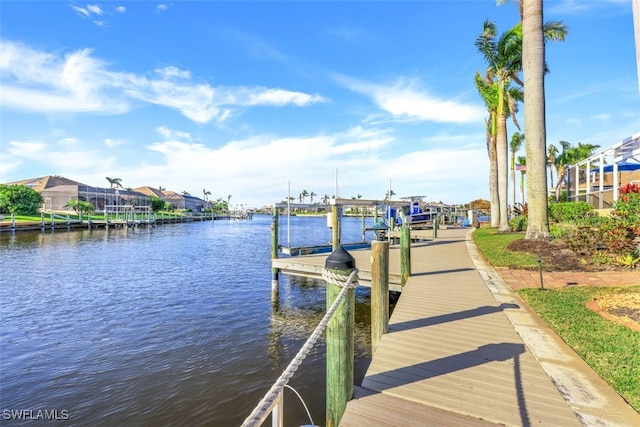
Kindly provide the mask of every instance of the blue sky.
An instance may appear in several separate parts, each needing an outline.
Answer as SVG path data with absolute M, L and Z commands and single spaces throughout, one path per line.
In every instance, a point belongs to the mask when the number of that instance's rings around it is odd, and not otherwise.
M 473 83 L 473 74 L 486 66 L 473 44 L 486 18 L 496 22 L 501 32 L 518 22 L 518 10 L 513 1 L 498 7 L 493 0 L 402 1 L 118 1 L 86 2 L 3 0 L 0 4 L 0 183 L 47 175 L 61 175 L 94 186 L 108 186 L 105 177 L 120 177 L 124 187 L 153 186 L 200 196 L 206 188 L 214 198 L 232 196 L 231 203 L 259 207 L 286 199 L 289 183 L 293 197 L 304 191 L 333 196 L 337 171 L 340 197 L 383 198 L 390 185 L 397 196 L 422 195 L 437 202 L 464 203 L 488 196 L 488 164 L 484 128 L 485 109 Z M 570 28 L 566 42 L 547 44 L 547 142 L 555 144 L 562 140 L 608 146 L 640 131 L 640 98 L 636 65 L 631 0 L 546 0 L 545 19 L 561 20 Z

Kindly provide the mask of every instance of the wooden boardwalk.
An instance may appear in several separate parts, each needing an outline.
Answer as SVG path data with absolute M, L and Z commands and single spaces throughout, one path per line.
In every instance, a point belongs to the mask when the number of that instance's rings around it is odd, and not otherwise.
M 361 385 L 355 387 L 354 398 L 348 404 L 340 425 L 344 427 L 409 426 L 558 426 L 631 427 L 640 426 L 640 415 L 603 380 L 536 315 L 518 298 L 495 270 L 480 259 L 468 229 L 453 228 L 439 231 L 437 240 L 411 244 L 412 273 L 391 316 L 389 332 L 382 337 Z M 271 261 L 273 266 L 281 266 L 289 274 L 319 278 L 327 255 L 316 255 Z M 370 276 L 370 250 L 350 250 L 360 272 L 361 284 Z M 390 247 L 390 284 L 399 288 L 400 255 L 398 245 Z
M 445 426 L 490 425 L 525 426 L 537 425 L 569 427 L 582 425 L 508 320 L 503 310 L 520 310 L 516 304 L 499 304 L 479 275 L 467 251 L 465 239 L 468 229 L 441 230 L 437 241 L 411 247 L 412 275 L 407 283 L 390 319 L 389 333 L 383 336 L 355 399 L 349 402 L 340 426 Z M 397 271 L 398 263 L 391 254 L 390 271 Z

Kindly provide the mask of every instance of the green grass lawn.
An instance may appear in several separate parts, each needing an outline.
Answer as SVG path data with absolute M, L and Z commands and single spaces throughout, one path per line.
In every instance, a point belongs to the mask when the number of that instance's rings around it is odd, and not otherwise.
M 473 236 L 475 242 L 481 252 L 491 265 L 495 267 L 505 267 L 523 269 L 527 269 L 538 268 L 537 257 L 531 253 L 510 251 L 505 248 L 512 242 L 525 237 L 525 233 L 514 233 L 498 234 L 496 228 L 479 228 L 474 231 Z
M 606 319 L 586 307 L 586 303 L 604 295 L 616 293 L 640 293 L 640 285 L 631 287 L 574 287 L 570 288 L 541 290 L 537 289 L 523 289 L 518 292 L 531 308 L 536 311 L 547 324 L 592 367 L 597 374 L 607 382 L 622 396 L 627 400 L 636 411 L 640 411 L 640 333 Z M 524 237 L 524 233 L 497 234 L 496 229 L 488 228 L 475 229 L 473 236 L 479 250 L 492 266 L 525 269 L 530 269 L 537 266 L 536 255 L 509 251 L 505 249 L 510 242 Z
M 586 303 L 604 295 L 620 293 L 640 293 L 640 285 L 631 287 L 576 287 L 541 291 L 537 289 L 523 289 L 518 292 L 523 298 L 564 341 L 593 368 L 598 375 L 606 381 L 633 406 L 636 411 L 640 411 L 640 333 L 606 319 L 586 307 Z

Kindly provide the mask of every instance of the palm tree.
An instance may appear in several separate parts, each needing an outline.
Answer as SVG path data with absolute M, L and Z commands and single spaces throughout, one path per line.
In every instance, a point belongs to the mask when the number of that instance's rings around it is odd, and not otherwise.
M 497 88 L 488 77 L 485 79 L 477 72 L 475 75 L 475 84 L 487 108 L 489 117 L 485 119 L 486 142 L 489 159 L 490 210 L 491 227 L 498 227 L 499 221 L 499 211 L 498 209 L 499 203 L 497 181 L 498 183 L 497 169 L 496 146 L 496 116 L 495 112 L 497 103 Z
M 120 178 L 116 178 L 106 177 L 106 179 L 109 183 L 110 184 L 110 188 L 114 188 L 122 187 L 121 184 L 122 179 Z
M 306 189 L 302 191 L 301 196 L 301 202 L 304 203 L 306 199 L 306 198 L 309 194 L 307 190 Z
M 167 189 L 161 186 L 159 186 L 158 189 L 158 191 L 163 192 Z
M 512 136 L 510 143 L 511 157 L 511 165 L 510 170 L 512 190 L 512 206 L 515 206 L 516 202 L 516 196 L 515 173 L 515 167 L 516 153 L 521 147 L 525 139 L 524 135 L 518 132 L 514 132 Z M 525 201 L 521 198 L 522 202 Z
M 558 201 L 560 197 L 561 185 L 565 180 L 567 176 L 568 167 L 588 158 L 592 155 L 594 151 L 600 147 L 599 145 L 578 143 L 578 146 L 574 147 L 569 143 L 565 141 L 560 141 L 560 145 L 562 146 L 563 150 L 561 154 L 557 156 L 555 162 L 557 170 L 558 178 L 555 195 L 555 200 Z
M 518 164 L 520 167 L 521 174 L 520 181 L 521 202 L 524 206 L 525 200 L 525 176 L 527 172 L 527 167 L 526 156 L 518 156 Z
M 522 57 L 525 99 L 525 129 L 527 136 L 527 142 L 525 148 L 528 165 L 529 177 L 527 181 L 528 191 L 528 224 L 525 238 L 531 240 L 547 240 L 550 236 L 547 211 L 548 207 L 546 172 L 547 161 L 546 140 L 544 74 L 548 71 L 545 62 L 545 41 L 550 40 L 563 40 L 568 31 L 565 25 L 557 21 L 550 21 L 543 25 L 543 0 L 519 0 L 521 23 L 520 34 L 522 46 Z M 498 5 L 503 3 L 507 0 L 497 0 Z
M 203 188 L 203 199 L 205 202 L 205 210 L 208 204 L 208 198 L 207 196 L 211 195 L 211 192 Z
M 522 19 L 523 69 L 525 96 L 525 129 L 527 133 L 527 142 L 525 148 L 528 163 L 529 176 L 527 182 L 529 203 L 527 229 L 525 239 L 532 240 L 546 240 L 551 237 L 548 219 L 548 195 L 546 176 L 546 164 L 547 160 L 546 149 L 545 95 L 544 86 L 545 62 L 545 38 L 543 30 L 543 0 L 522 0 Z
M 323 204 L 326 205 L 327 205 L 330 198 L 326 193 L 322 198 Z
M 384 200 L 390 200 L 390 198 L 396 194 L 392 189 L 390 189 L 385 193 L 385 197 Z
M 550 188 L 554 188 L 553 169 L 553 165 L 554 167 L 556 157 L 559 153 L 558 149 L 555 145 L 551 144 L 547 146 L 547 165 L 549 170 L 550 182 Z
M 495 23 L 485 20 L 483 27 L 483 31 L 476 40 L 475 44 L 478 50 L 483 56 L 488 65 L 486 72 L 487 78 L 491 83 L 487 86 L 497 86 L 497 95 L 495 102 L 495 126 L 497 173 L 498 177 L 497 181 L 499 205 L 499 217 L 498 232 L 510 232 L 510 227 L 508 221 L 508 171 L 507 162 L 508 152 L 506 120 L 511 111 L 512 119 L 515 119 L 516 103 L 520 98 L 521 92 L 514 90 L 511 84 L 521 67 L 521 46 L 519 34 L 516 27 L 505 32 L 497 39 L 497 29 Z
M 313 197 L 318 195 L 314 192 L 312 190 L 309 194 L 310 199 L 310 203 L 313 204 Z

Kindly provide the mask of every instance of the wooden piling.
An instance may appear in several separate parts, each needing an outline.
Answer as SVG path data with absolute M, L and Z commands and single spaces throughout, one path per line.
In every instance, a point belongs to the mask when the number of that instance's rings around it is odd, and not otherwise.
M 389 242 L 373 240 L 371 244 L 371 340 L 372 354 L 375 352 L 383 334 L 388 333 L 389 315 L 389 266 L 388 262 L 389 256 Z
M 401 228 L 400 239 L 400 249 L 401 271 L 401 283 L 404 287 L 408 279 L 411 274 L 411 248 L 410 227 L 403 220 L 403 224 Z
M 433 221 L 433 240 L 436 240 L 437 238 L 438 229 L 439 215 L 436 214 L 435 218 Z
M 278 209 L 274 206 L 272 219 L 271 230 L 271 259 L 278 259 Z M 272 300 L 278 300 L 279 284 L 279 268 L 272 268 L 272 277 L 271 286 Z
M 347 403 L 353 396 L 354 380 L 354 339 L 355 317 L 355 293 L 352 287 L 346 293 L 328 324 L 326 332 L 326 427 L 337 427 L 345 411 Z M 336 254 L 344 260 L 345 253 L 350 259 L 343 263 L 341 267 L 330 269 L 344 284 L 355 267 L 355 260 L 343 248 L 341 246 L 327 258 L 325 269 Z M 330 308 L 343 288 L 327 280 L 326 291 L 326 307 Z

